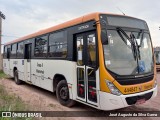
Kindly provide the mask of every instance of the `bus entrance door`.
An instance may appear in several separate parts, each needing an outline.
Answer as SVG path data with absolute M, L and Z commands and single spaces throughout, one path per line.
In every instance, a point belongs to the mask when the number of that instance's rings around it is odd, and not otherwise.
M 97 90 L 96 73 L 96 69 L 95 71 L 96 65 L 96 41 L 95 32 L 87 32 L 89 33 L 85 33 L 76 35 L 77 57 L 77 99 L 90 104 L 96 105 L 98 104 L 97 99 Z
M 30 77 L 31 73 L 31 54 L 32 48 L 32 44 L 26 44 L 25 47 L 25 58 L 24 62 L 25 70 L 25 81 L 27 82 L 31 82 L 31 75 Z

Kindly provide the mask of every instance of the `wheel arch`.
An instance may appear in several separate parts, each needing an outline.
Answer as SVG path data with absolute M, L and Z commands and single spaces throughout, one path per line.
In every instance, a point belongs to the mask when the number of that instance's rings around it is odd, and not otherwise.
M 15 75 L 15 71 L 18 70 L 17 67 L 14 67 L 13 70 L 13 78 Z
M 56 90 L 56 88 L 58 84 L 61 80 L 65 80 L 67 83 L 66 77 L 64 75 L 60 74 L 55 74 L 53 78 L 53 92 L 57 91 Z

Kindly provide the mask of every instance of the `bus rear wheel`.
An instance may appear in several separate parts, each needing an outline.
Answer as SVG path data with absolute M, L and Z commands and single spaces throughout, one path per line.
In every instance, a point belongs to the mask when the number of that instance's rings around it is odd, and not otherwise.
M 57 98 L 61 105 L 62 104 L 63 106 L 72 107 L 75 103 L 75 101 L 70 99 L 69 95 L 69 91 L 67 83 L 65 80 L 61 80 L 58 84 L 56 88 L 56 94 Z
M 22 83 L 22 82 L 23 81 L 19 80 L 18 75 L 18 70 L 15 70 L 14 75 L 14 79 L 16 84 L 19 85 Z

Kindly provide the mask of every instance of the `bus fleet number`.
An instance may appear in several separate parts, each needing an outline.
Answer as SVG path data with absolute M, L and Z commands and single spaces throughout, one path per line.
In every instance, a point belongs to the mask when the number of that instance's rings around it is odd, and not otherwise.
M 137 87 L 131 87 L 129 88 L 125 88 L 124 92 L 126 93 L 135 92 L 137 91 Z

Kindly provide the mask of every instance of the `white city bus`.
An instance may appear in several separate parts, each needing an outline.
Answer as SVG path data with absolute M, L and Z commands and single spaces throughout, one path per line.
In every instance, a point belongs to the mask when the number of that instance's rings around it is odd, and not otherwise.
M 108 110 L 117 109 L 136 104 L 141 104 L 157 95 L 156 71 L 155 67 L 152 43 L 149 30 L 146 21 L 127 16 L 101 13 L 92 13 L 64 23 L 29 35 L 10 42 L 5 44 L 4 49 L 3 69 L 5 73 L 15 78 L 15 83 L 19 85 L 22 81 L 42 88 L 52 92 L 56 92 L 57 99 L 62 105 L 70 107 L 77 101 L 101 110 Z

